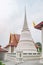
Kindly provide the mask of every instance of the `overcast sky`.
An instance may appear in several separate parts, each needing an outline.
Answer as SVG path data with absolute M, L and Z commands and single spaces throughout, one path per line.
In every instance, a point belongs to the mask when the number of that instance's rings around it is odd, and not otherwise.
M 43 0 L 0 0 L 0 45 L 4 46 L 8 44 L 9 43 L 9 39 L 10 33 L 15 34 L 16 33 L 20 34 L 23 26 L 24 20 L 25 7 L 26 5 L 26 12 L 27 18 L 28 26 L 31 32 L 33 40 L 35 41 L 33 42 L 37 42 L 40 41 L 41 43 L 41 34 L 40 30 L 33 29 L 35 28 L 32 26 L 32 22 L 35 21 L 36 24 L 41 22 L 42 20 L 43 22 Z

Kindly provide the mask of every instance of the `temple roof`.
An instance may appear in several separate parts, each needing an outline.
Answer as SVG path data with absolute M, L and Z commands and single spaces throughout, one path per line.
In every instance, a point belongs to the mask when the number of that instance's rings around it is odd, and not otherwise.
M 40 30 L 41 30 L 43 26 L 43 21 L 41 22 L 35 26 L 33 27 Z
M 2 48 L 0 44 L 0 52 L 8 52 L 8 51 Z
M 11 46 L 14 47 L 12 46 L 17 47 L 18 41 L 19 43 L 20 35 L 18 34 L 10 34 L 10 38 L 9 43 L 5 48 L 7 48 L 7 47 Z

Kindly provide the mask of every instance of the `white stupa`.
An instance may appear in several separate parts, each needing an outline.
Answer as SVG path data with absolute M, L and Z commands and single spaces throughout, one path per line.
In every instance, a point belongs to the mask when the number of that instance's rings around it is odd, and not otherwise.
M 16 50 L 17 55 L 16 58 L 23 58 L 25 57 L 25 59 L 29 58 L 30 56 L 35 56 L 36 52 L 37 54 L 37 52 L 34 41 L 33 41 L 30 30 L 29 30 L 26 17 L 26 10 L 25 12 L 25 16 L 23 28 L 21 34 L 19 42 L 17 47 Z M 21 59 L 19 59 L 19 60 L 20 60 Z M 33 54 L 34 54 L 34 55 L 33 55 Z

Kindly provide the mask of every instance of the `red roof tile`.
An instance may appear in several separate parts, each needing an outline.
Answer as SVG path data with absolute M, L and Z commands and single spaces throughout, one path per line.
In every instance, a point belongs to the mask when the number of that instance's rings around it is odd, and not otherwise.
M 41 30 L 41 29 L 43 26 L 43 20 L 42 22 L 36 25 L 35 28 Z
M 0 52 L 8 52 L 8 51 L 4 49 L 0 46 Z

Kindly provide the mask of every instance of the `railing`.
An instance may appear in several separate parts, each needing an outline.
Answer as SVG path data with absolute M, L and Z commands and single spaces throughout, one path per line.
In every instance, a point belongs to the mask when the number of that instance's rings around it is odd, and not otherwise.
M 16 57 L 16 53 L 8 53 L 7 56 Z
M 29 57 L 34 56 L 32 57 L 36 56 L 34 57 L 39 56 L 42 54 L 38 53 L 23 53 L 23 57 Z M 7 55 L 7 59 L 13 59 L 13 61 L 16 57 L 16 53 L 8 53 Z
M 42 54 L 38 53 L 23 53 L 23 56 L 40 56 Z M 16 57 L 16 53 L 8 53 L 7 56 L 14 57 Z
M 42 54 L 40 53 L 23 53 L 23 56 L 40 56 Z
M 15 60 L 16 56 L 16 53 L 7 53 L 7 60 Z

